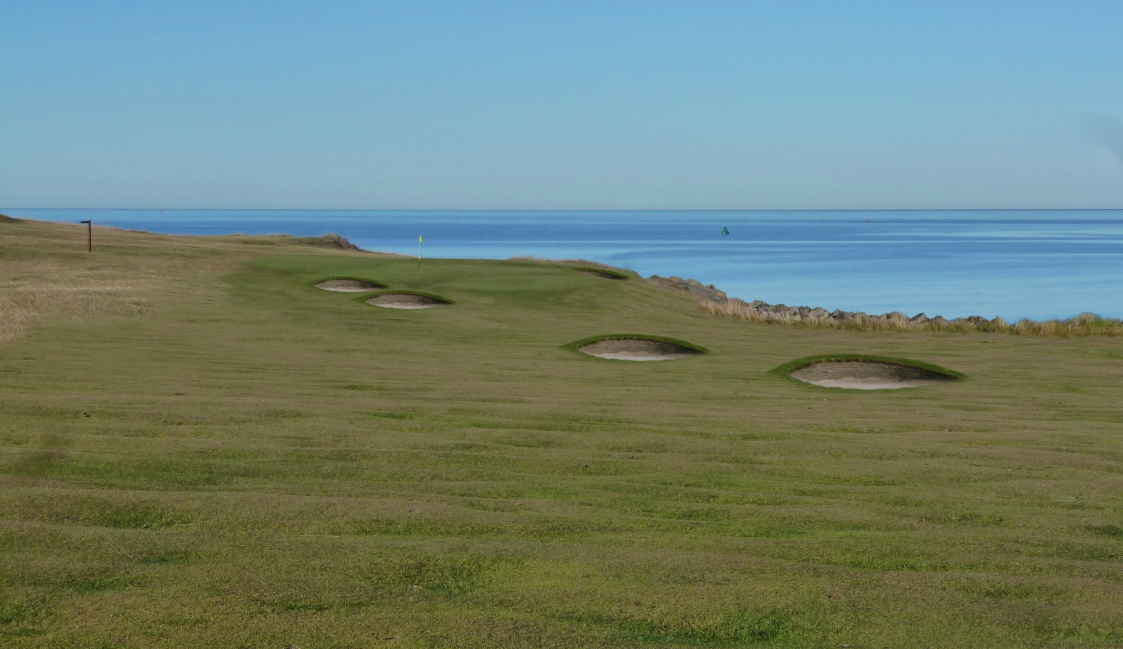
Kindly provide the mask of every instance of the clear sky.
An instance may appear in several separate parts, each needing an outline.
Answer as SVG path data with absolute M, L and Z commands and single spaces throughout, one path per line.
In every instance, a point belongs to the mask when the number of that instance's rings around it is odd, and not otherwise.
M 503 209 L 1123 208 L 1123 3 L 1117 0 L 863 1 L 561 1 L 235 2 L 10 0 L 0 3 L 0 207 L 406 208 Z

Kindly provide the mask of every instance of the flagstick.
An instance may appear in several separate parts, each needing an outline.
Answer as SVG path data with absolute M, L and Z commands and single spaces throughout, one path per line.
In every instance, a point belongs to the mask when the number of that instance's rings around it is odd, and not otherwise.
M 421 266 L 421 239 L 419 236 L 418 260 L 419 269 Z

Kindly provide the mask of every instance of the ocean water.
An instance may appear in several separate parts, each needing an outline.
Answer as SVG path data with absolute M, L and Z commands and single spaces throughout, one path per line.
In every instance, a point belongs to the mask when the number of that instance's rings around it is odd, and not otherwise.
M 899 311 L 949 317 L 1062 318 L 1088 311 L 1108 317 L 1123 317 L 1123 210 L 1085 211 L 634 211 L 357 211 L 317 210 L 97 210 L 0 208 L 0 213 L 23 218 L 74 222 L 91 218 L 95 224 L 173 234 L 285 233 L 303 236 L 335 232 L 366 249 L 416 255 L 419 235 L 424 235 L 424 257 L 502 259 L 519 256 L 590 259 L 650 274 L 675 275 L 717 285 L 731 296 L 774 303 L 876 313 Z

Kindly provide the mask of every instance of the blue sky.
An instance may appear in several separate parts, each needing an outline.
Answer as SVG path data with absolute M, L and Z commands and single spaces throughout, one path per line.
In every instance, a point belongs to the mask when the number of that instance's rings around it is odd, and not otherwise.
M 0 3 L 0 205 L 14 207 L 120 207 L 570 209 L 1123 208 L 1123 155 L 1092 142 L 1082 125 L 1093 114 L 1100 143 L 1121 141 L 1109 132 L 1123 119 L 1123 3 L 1115 1 L 867 2 L 662 1 L 376 2 L 12 2 Z

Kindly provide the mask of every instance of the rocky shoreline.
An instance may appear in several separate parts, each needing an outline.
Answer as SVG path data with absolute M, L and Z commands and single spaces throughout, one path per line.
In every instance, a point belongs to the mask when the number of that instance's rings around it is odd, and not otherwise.
M 989 324 L 1006 324 L 1000 317 L 990 320 L 977 315 L 949 320 L 939 315 L 929 318 L 924 312 L 911 316 L 901 312 L 890 312 L 876 315 L 863 312 L 855 312 L 839 310 L 829 311 L 820 307 L 789 307 L 783 304 L 771 304 L 758 300 L 747 302 L 736 300 L 743 303 L 746 308 L 759 314 L 761 320 L 774 319 L 795 322 L 807 321 L 815 322 L 827 319 L 838 322 L 861 322 L 906 323 L 914 325 L 922 325 L 930 323 L 938 325 L 955 324 L 978 326 Z
M 868 331 L 989 333 L 1049 337 L 1100 336 L 1123 336 L 1123 320 L 1103 318 L 1087 312 L 1065 320 L 1034 321 L 1025 319 L 1009 324 L 1000 316 L 990 319 L 977 315 L 950 320 L 938 315 L 930 318 L 924 312 L 911 316 L 901 312 L 892 312 L 873 315 L 858 311 L 854 312 L 802 306 L 790 307 L 784 304 L 770 304 L 760 300 L 749 302 L 730 297 L 713 285 L 705 285 L 695 280 L 653 275 L 646 280 L 650 283 L 667 289 L 688 293 L 699 301 L 701 308 L 713 314 L 750 321 L 782 325 Z
M 713 284 L 705 285 L 694 279 L 684 279 L 676 276 L 664 277 L 653 275 L 646 280 L 652 284 L 665 288 L 689 293 L 702 300 L 707 300 L 721 304 L 726 303 L 729 299 L 724 291 L 716 288 Z
M 876 314 L 839 310 L 829 311 L 821 307 L 795 306 L 791 307 L 784 304 L 770 304 L 760 300 L 749 302 L 730 297 L 712 284 L 706 286 L 697 280 L 680 278 L 676 276 L 664 277 L 654 275 L 646 279 L 650 283 L 668 289 L 689 293 L 705 304 L 711 302 L 710 310 L 735 312 L 743 318 L 767 322 L 822 324 L 826 323 L 886 325 L 905 328 L 918 328 L 928 325 L 936 327 L 952 326 L 962 328 L 984 328 L 988 326 L 1006 327 L 1007 323 L 999 316 L 991 320 L 977 315 L 949 320 L 939 315 L 930 318 L 923 312 L 912 316 L 899 312 Z

